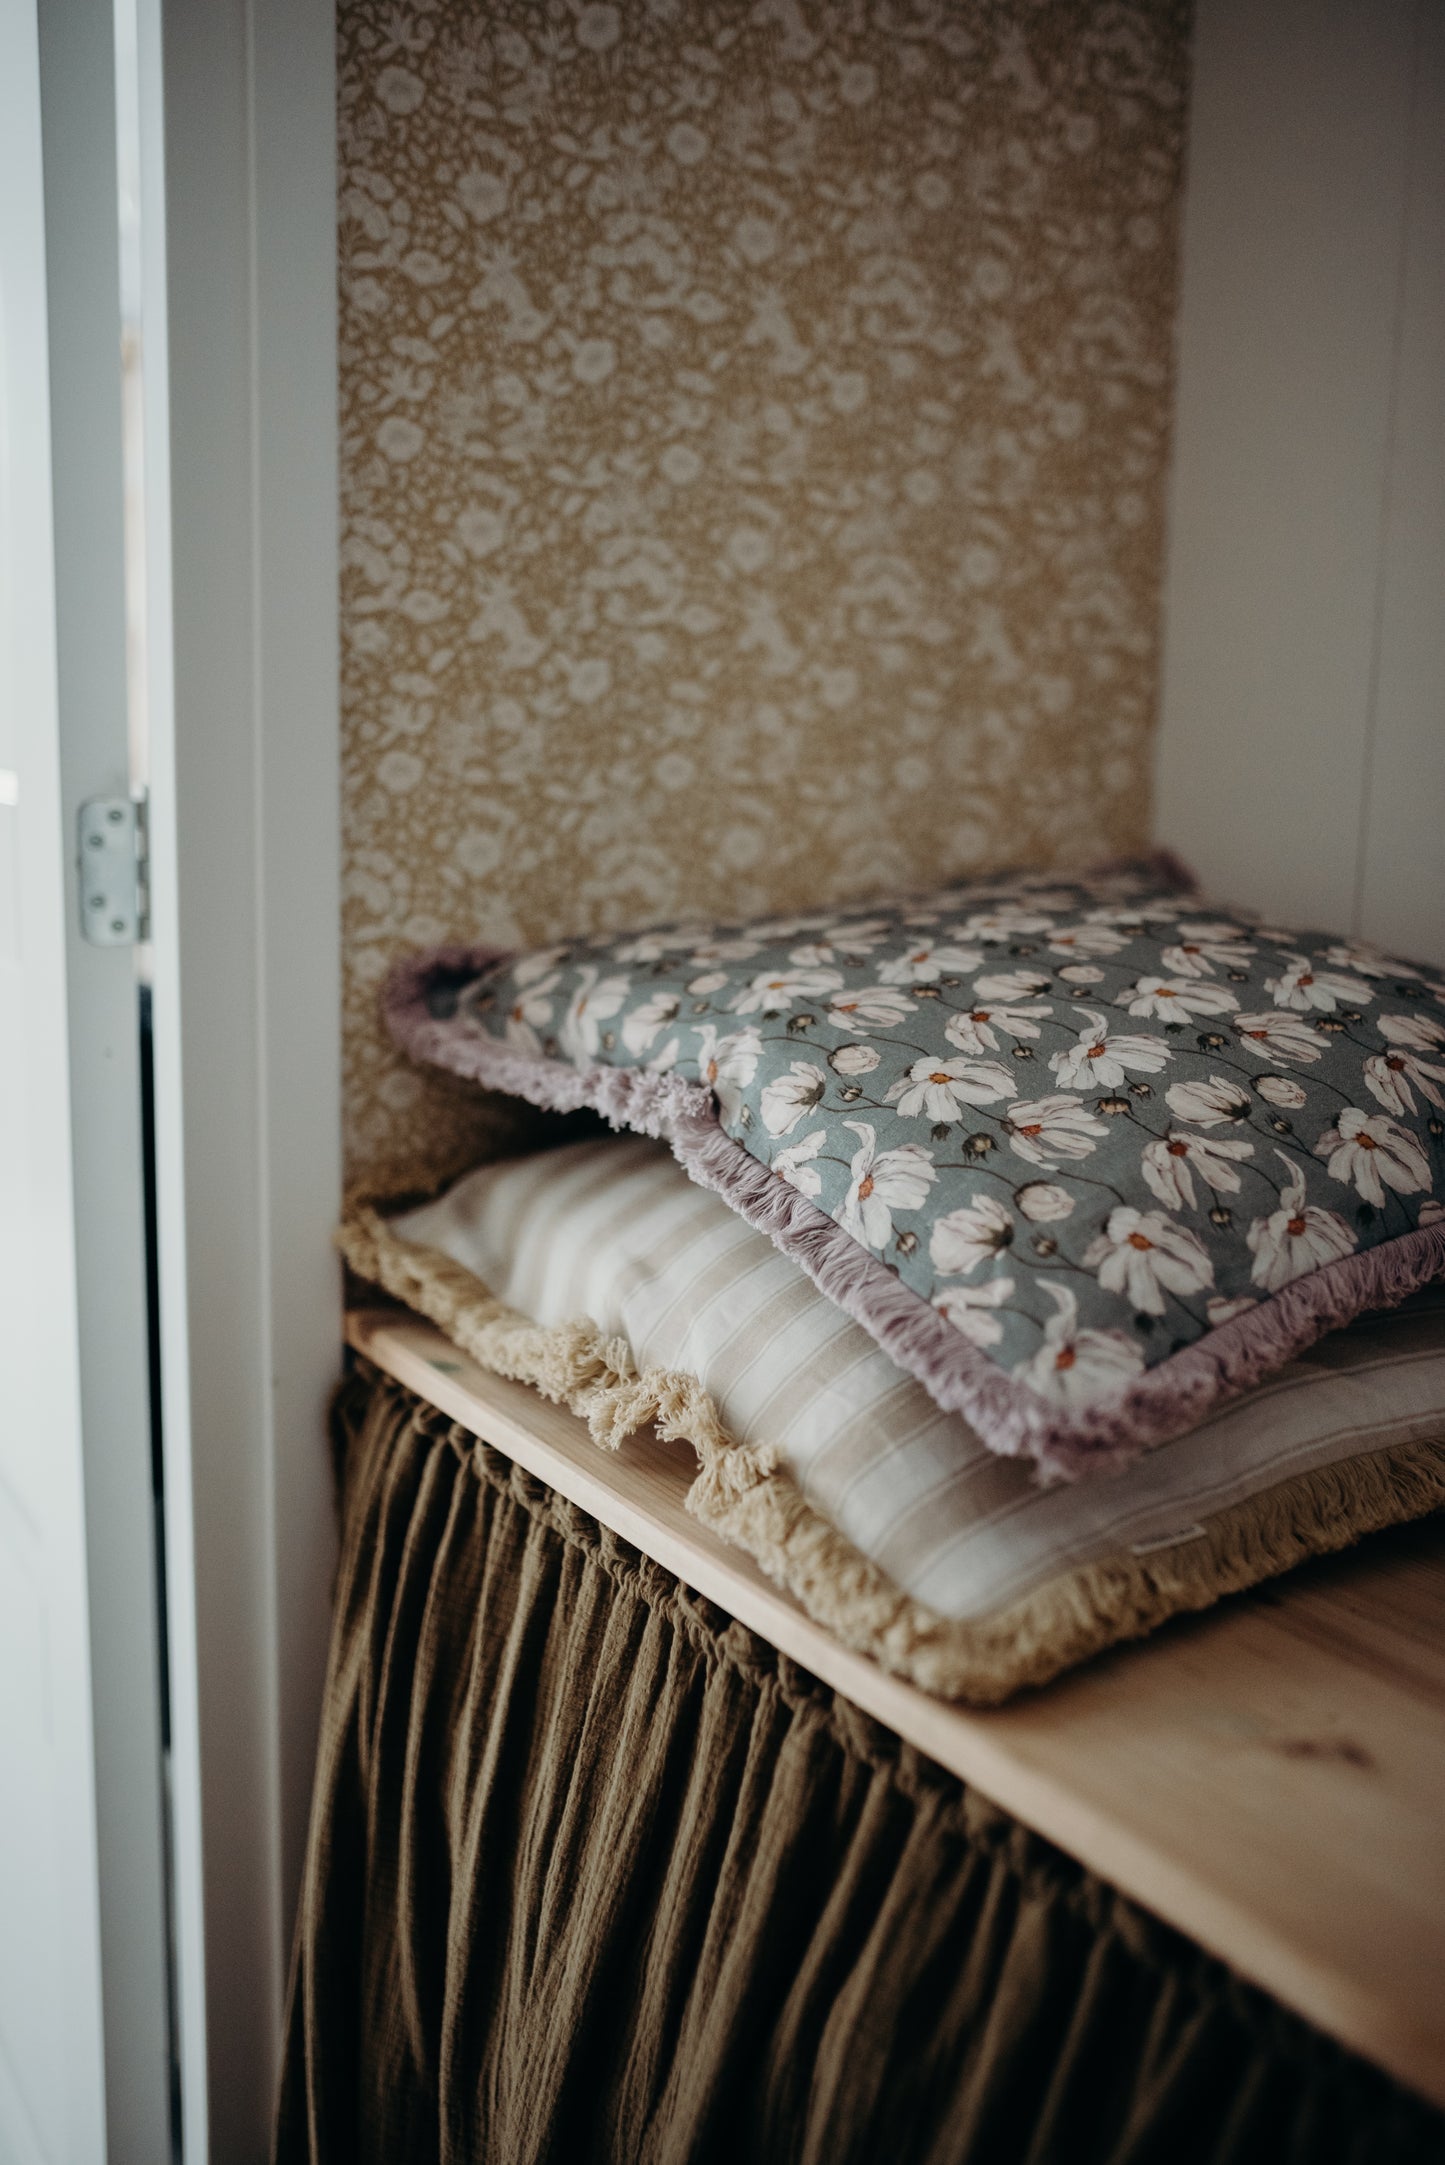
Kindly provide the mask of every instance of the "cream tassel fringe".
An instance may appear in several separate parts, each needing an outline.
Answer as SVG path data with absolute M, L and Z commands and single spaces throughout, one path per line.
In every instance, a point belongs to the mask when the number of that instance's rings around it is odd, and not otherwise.
M 482 1368 L 532 1386 L 586 1421 L 594 1441 L 610 1450 L 650 1423 L 664 1439 L 691 1443 L 701 1468 L 687 1496 L 688 1511 L 721 1536 L 744 1550 L 817 1621 L 847 1644 L 933 1695 L 987 1707 L 1051 1678 L 1111 1644 L 1146 1634 L 1175 1614 L 1202 1609 L 1314 1556 L 1348 1547 L 1366 1533 L 1445 1507 L 1445 1441 L 1403 1444 L 1291 1479 L 1210 1518 L 1199 1538 L 1144 1557 L 1123 1556 L 1069 1571 L 992 1617 L 962 1622 L 944 1618 L 908 1596 L 810 1504 L 774 1446 L 740 1444 L 726 1432 L 711 1396 L 696 1378 L 659 1368 L 637 1369 L 629 1344 L 584 1319 L 545 1329 L 504 1305 L 473 1274 L 438 1250 L 401 1240 L 369 1202 L 349 1210 L 336 1242 L 350 1268 L 434 1323 Z

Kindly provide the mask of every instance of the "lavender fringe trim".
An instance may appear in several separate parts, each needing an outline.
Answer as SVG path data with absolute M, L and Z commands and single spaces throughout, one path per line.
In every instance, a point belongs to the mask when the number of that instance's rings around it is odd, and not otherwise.
M 825 1295 L 870 1333 L 898 1366 L 918 1380 L 943 1410 L 965 1415 L 986 1445 L 1000 1455 L 1031 1458 L 1052 1479 L 1119 1470 L 1147 1449 L 1198 1427 L 1216 1404 L 1251 1387 L 1325 1334 L 1372 1308 L 1391 1307 L 1445 1272 L 1445 1221 L 1322 1267 L 1149 1370 L 1123 1395 L 1071 1416 L 1008 1375 L 840 1227 L 725 1132 L 709 1090 L 684 1078 L 596 1065 L 582 1068 L 527 1055 L 485 1036 L 463 1037 L 429 1011 L 427 989 L 438 978 L 472 976 L 510 951 L 457 945 L 402 960 L 391 973 L 384 999 L 385 1020 L 397 1044 L 412 1057 L 553 1111 L 593 1107 L 613 1125 L 665 1140 L 693 1180 L 715 1191 L 802 1268 Z

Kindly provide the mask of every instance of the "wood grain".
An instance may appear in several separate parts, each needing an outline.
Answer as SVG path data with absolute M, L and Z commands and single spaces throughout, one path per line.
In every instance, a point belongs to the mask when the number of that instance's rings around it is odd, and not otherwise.
M 484 1373 L 430 1325 L 393 1310 L 352 1313 L 348 1341 L 387 1372 L 592 1514 L 955 1773 L 1307 2018 L 1440 2106 L 1445 2098 L 1445 1517 L 1398 1530 L 1108 1656 L 997 1711 L 975 1714 L 930 1698 L 842 1645 L 744 1557 L 689 1517 L 683 1501 L 694 1471 L 690 1450 L 642 1435 L 613 1455 L 594 1446 L 584 1424 L 528 1389 Z

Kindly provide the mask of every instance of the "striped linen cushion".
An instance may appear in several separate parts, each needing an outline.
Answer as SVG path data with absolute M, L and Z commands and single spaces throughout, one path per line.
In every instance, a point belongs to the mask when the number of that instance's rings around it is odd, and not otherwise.
M 1137 1631 L 1365 1530 L 1445 1501 L 1445 1286 L 1325 1338 L 1187 1436 L 1158 1447 L 1117 1478 L 1041 1486 L 1029 1464 L 988 1451 L 961 1415 L 946 1413 L 778 1249 L 711 1192 L 693 1184 L 663 1143 L 624 1137 L 582 1142 L 472 1171 L 435 1202 L 390 1220 L 390 1233 L 459 1263 L 505 1304 L 543 1327 L 583 1317 L 627 1341 L 636 1364 L 699 1378 L 739 1443 L 774 1446 L 810 1508 L 907 1601 L 960 1633 L 920 1624 L 937 1676 L 901 1654 L 897 1615 L 872 1650 L 932 1687 L 992 1698 L 1002 1691 L 969 1687 L 967 1659 L 939 1666 L 938 1646 L 968 1647 L 970 1627 L 1008 1617 L 1034 1681 L 1051 1668 L 1035 1644 L 1068 1611 L 1063 1660 Z M 1364 1509 L 1340 1468 L 1383 1454 L 1387 1485 Z M 869 1637 L 845 1598 L 832 1602 L 793 1584 L 851 1638 Z M 1270 1531 L 1260 1500 L 1283 1495 L 1298 1504 L 1294 1524 Z M 759 1560 L 787 1580 L 785 1559 L 763 1552 Z M 1081 1636 L 1076 1611 L 1098 1611 Z

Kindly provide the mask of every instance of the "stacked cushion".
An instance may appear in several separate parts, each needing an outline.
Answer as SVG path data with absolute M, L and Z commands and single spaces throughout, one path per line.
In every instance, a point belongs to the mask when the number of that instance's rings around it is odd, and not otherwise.
M 1354 941 L 1278 928 L 1199 897 L 1171 864 L 1150 860 L 1082 876 L 1022 875 L 917 897 L 734 925 L 682 924 L 514 955 L 450 946 L 405 961 L 387 993 L 391 1028 L 413 1056 L 556 1111 L 590 1106 L 639 1139 L 577 1145 L 469 1175 L 447 1197 L 398 1219 L 360 1210 L 343 1241 L 353 1264 L 437 1319 L 479 1358 L 575 1406 L 610 1444 L 649 1421 L 693 1444 L 701 1465 L 690 1503 L 845 1637 L 931 1689 L 986 1702 L 1173 1615 L 1445 1500 L 1445 1295 L 1425 1290 L 1445 1276 L 1445 978 Z
M 353 1259 L 491 1360 L 578 1403 L 607 1442 L 665 1412 L 703 1459 L 691 1507 L 750 1552 L 838 1633 L 930 1689 L 986 1704 L 1108 1645 L 1389 1521 L 1445 1501 L 1445 1287 L 1330 1337 L 1117 1478 L 1043 1485 L 1027 1464 L 998 1458 L 960 1415 L 946 1413 L 764 1236 L 686 1176 L 662 1143 L 613 1137 L 477 1169 L 431 1205 L 353 1231 Z M 457 1302 L 458 1268 L 476 1294 Z
M 389 998 L 393 1029 L 413 1054 L 548 1106 L 594 1105 L 617 1125 L 665 1138 L 686 1167 L 788 1254 L 946 1410 L 965 1413 L 988 1446 L 1069 1476 L 1118 1464 L 1194 1427 L 1217 1405 L 1358 1313 L 1400 1298 L 1445 1271 L 1445 985 L 1435 973 L 1324 934 L 1286 932 L 1199 899 L 1146 863 L 1086 878 L 1021 877 L 912 900 L 725 927 L 686 925 L 511 957 L 442 949 L 402 967 Z

